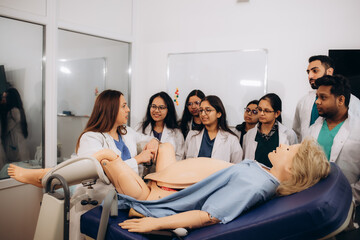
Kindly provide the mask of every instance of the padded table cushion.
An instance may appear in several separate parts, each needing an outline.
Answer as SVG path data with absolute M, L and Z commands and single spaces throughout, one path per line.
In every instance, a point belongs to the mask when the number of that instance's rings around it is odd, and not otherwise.
M 283 239 L 317 239 L 325 236 L 339 228 L 346 220 L 351 203 L 352 197 L 351 187 L 339 168 L 336 164 L 331 163 L 331 172 L 327 178 L 322 180 L 311 188 L 298 193 L 283 197 L 277 197 L 259 206 L 253 208 L 249 211 L 241 215 L 231 222 L 227 224 L 218 224 L 202 228 L 191 230 L 188 235 L 183 239 Z M 119 216 L 110 218 L 106 235 L 106 239 L 148 239 L 148 236 L 129 232 L 120 228 L 117 224 L 128 218 L 127 215 L 128 211 L 119 210 Z M 81 232 L 95 239 L 97 234 L 102 208 L 103 207 L 99 206 L 82 215 L 81 220 Z

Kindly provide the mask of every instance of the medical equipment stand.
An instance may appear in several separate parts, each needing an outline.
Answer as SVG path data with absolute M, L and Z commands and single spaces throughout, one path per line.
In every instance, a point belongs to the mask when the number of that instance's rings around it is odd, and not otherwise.
M 34 236 L 34 240 L 52 239 L 53 240 L 69 240 L 69 222 L 70 200 L 70 192 L 69 187 L 65 179 L 61 176 L 57 174 L 53 174 L 47 179 L 45 187 L 45 193 L 42 200 L 42 205 L 40 211 L 35 234 Z M 58 193 L 60 192 L 55 192 L 55 187 L 60 186 L 63 190 L 63 194 Z M 54 179 L 58 181 L 58 183 L 51 183 Z

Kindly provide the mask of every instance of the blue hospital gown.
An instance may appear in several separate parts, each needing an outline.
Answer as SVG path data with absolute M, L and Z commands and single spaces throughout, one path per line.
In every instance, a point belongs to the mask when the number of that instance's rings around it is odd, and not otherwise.
M 118 194 L 118 209 L 124 209 L 133 208 L 138 212 L 149 217 L 163 217 L 191 210 L 200 210 L 208 212 L 211 216 L 217 218 L 224 224 L 229 222 L 251 207 L 269 199 L 274 195 L 279 182 L 274 176 L 264 170 L 256 161 L 250 160 L 245 160 L 241 162 L 219 171 L 215 173 L 203 180 L 189 187 L 158 200 L 144 201 L 140 201 L 126 195 Z

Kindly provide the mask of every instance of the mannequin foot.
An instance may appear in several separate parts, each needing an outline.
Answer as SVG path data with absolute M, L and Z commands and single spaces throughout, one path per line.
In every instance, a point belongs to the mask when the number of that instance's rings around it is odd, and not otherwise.
M 12 178 L 20 182 L 34 185 L 35 186 L 42 188 L 43 187 L 41 183 L 42 177 L 47 173 L 49 169 L 28 169 L 24 168 L 11 164 L 10 163 L 8 170 L 8 175 Z

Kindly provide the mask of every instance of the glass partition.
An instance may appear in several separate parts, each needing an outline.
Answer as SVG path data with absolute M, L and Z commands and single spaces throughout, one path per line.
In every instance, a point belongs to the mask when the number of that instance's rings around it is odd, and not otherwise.
M 130 59 L 130 44 L 124 42 L 107 39 L 74 32 L 63 30 L 59 30 L 58 65 L 58 116 L 57 120 L 58 124 L 58 163 L 71 157 L 75 152 L 76 143 L 79 136 L 84 129 L 92 110 L 96 96 L 105 89 L 113 89 L 121 91 L 125 96 L 129 103 L 130 95 L 129 75 Z
M 12 19 L 0 17 L 0 95 L 1 99 L 0 110 L 1 116 L 0 120 L 1 124 L 0 133 L 1 138 L 0 151 L 0 179 L 8 178 L 7 169 L 10 162 L 28 168 L 40 168 L 42 165 L 43 155 L 42 151 L 43 147 L 43 71 L 44 26 Z

